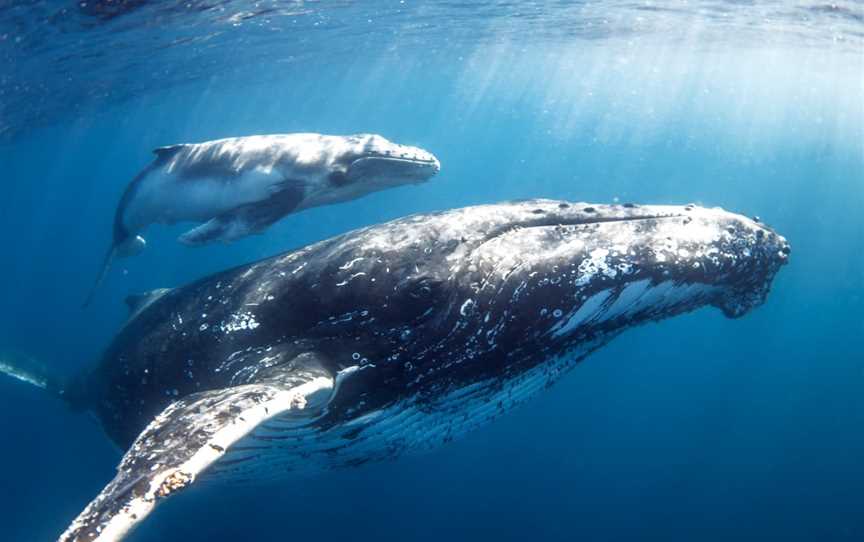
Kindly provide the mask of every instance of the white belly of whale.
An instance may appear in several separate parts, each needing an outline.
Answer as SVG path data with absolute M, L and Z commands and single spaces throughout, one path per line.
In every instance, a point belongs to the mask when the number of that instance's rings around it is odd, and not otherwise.
M 152 223 L 173 224 L 179 222 L 203 222 L 243 205 L 264 200 L 271 196 L 274 188 L 284 178 L 270 168 L 254 168 L 234 178 L 199 178 L 192 180 L 183 179 L 174 174 L 161 170 L 151 173 L 139 189 L 125 214 L 125 225 L 132 231 L 139 231 Z

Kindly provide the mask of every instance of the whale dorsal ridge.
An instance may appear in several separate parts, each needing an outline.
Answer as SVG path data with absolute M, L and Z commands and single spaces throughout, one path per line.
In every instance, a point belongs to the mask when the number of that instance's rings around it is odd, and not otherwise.
M 165 158 L 169 158 L 178 152 L 187 145 L 184 144 L 176 144 L 174 145 L 164 146 L 153 149 L 153 153 L 160 159 Z

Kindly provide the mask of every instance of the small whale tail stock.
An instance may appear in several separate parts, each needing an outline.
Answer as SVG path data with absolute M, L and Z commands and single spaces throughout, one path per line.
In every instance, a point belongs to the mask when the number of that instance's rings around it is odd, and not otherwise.
M 106 252 L 101 265 L 99 273 L 91 289 L 81 307 L 86 309 L 92 302 L 98 290 L 105 279 L 109 271 L 114 260 L 117 256 L 124 257 L 135 255 L 141 252 L 146 245 L 146 241 L 142 236 L 134 235 L 119 243 L 115 242 L 110 246 Z
M 92 302 L 99 288 L 104 281 L 110 268 L 116 253 L 116 245 L 111 244 L 104 257 L 97 277 L 91 289 L 82 305 L 82 309 L 88 307 Z

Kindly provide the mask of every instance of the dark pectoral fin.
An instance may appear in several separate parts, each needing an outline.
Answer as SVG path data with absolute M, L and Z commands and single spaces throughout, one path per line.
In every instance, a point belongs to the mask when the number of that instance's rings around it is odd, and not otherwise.
M 235 220 L 233 216 L 229 215 L 220 215 L 180 235 L 177 239 L 182 243 L 188 245 L 202 245 L 210 242 L 217 241 L 229 242 L 247 234 L 243 233 L 236 235 L 231 232 L 242 232 L 246 230 L 242 223 L 235 225 Z
M 304 184 L 298 180 L 288 179 L 272 186 L 270 196 L 265 200 L 244 206 L 243 212 L 247 215 L 249 221 L 257 231 L 262 231 L 278 220 L 294 211 L 301 202 L 305 196 Z
M 286 181 L 274 185 L 270 196 L 263 200 L 246 204 L 226 212 L 186 232 L 179 237 L 180 242 L 190 245 L 199 245 L 216 241 L 229 242 L 252 234 L 259 233 L 294 210 L 302 200 L 305 193 L 302 185 L 295 181 Z
M 262 423 L 292 410 L 314 417 L 329 398 L 334 384 L 334 379 L 319 367 L 309 364 L 289 365 L 284 375 L 275 374 L 265 382 L 194 394 L 173 403 L 157 416 L 139 436 L 121 460 L 116 476 L 76 519 L 60 538 L 60 542 L 104 542 L 121 540 L 164 499 L 194 482 L 198 476 L 219 459 L 235 444 Z

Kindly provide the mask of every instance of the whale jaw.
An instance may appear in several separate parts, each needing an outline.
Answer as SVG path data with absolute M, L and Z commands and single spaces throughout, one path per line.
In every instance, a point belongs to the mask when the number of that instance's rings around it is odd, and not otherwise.
M 337 162 L 342 162 L 345 182 L 355 183 L 369 187 L 381 187 L 376 189 L 405 184 L 425 182 L 440 172 L 440 162 L 433 154 L 419 147 L 397 144 L 377 135 L 354 136 L 357 140 L 354 148 L 346 152 Z
M 440 163 L 432 156 L 426 159 L 416 158 L 404 158 L 385 155 L 379 156 L 364 156 L 353 161 L 349 167 L 348 176 L 353 179 L 359 179 L 366 178 L 372 180 L 377 180 L 383 184 L 400 184 L 425 182 L 440 171 Z

